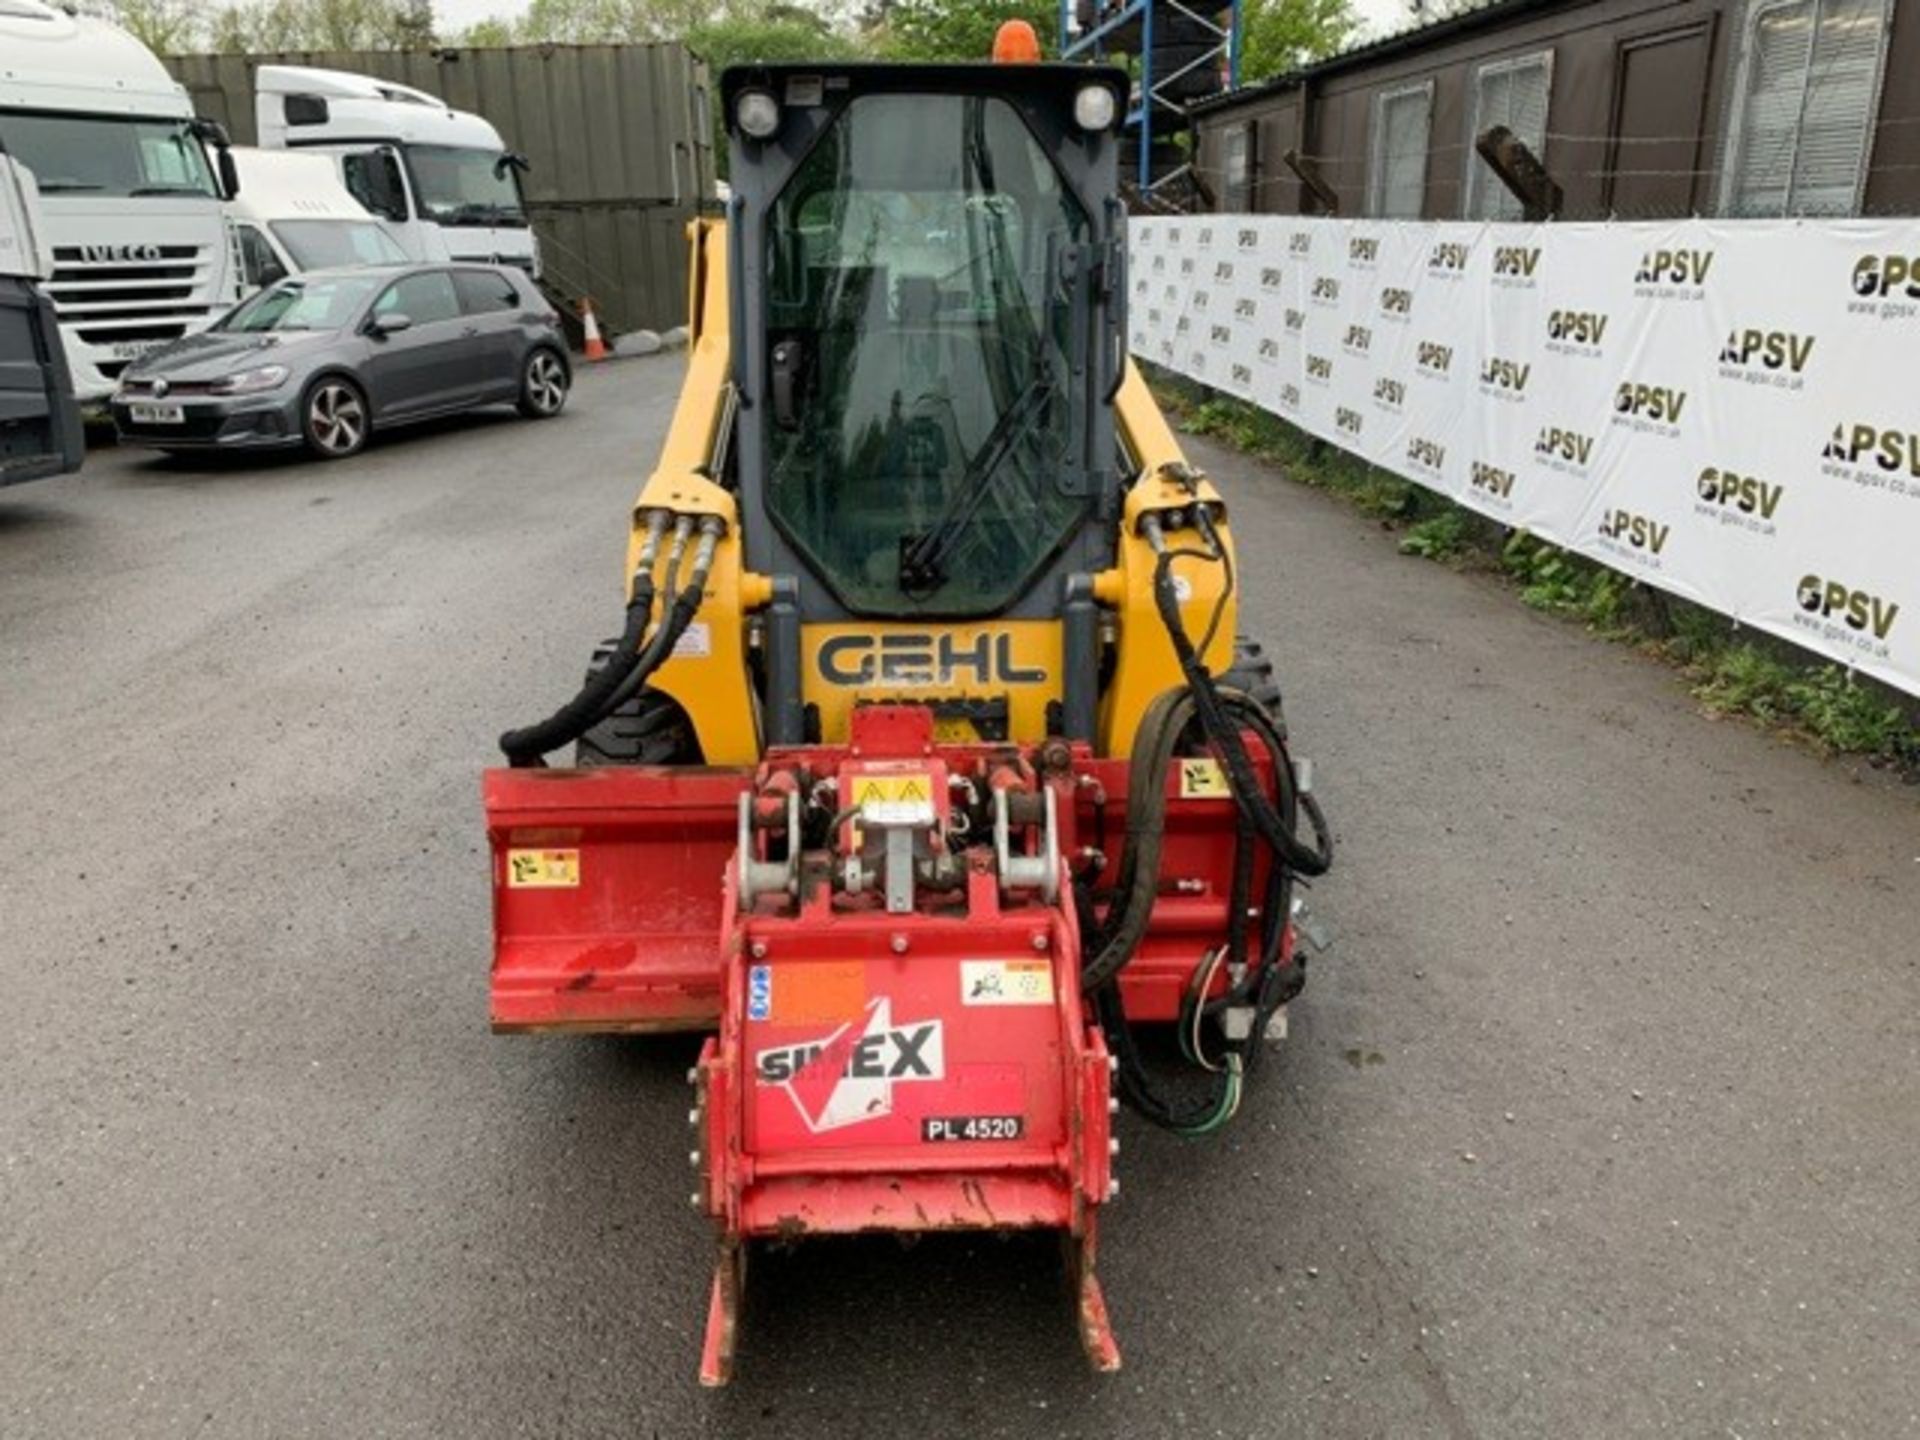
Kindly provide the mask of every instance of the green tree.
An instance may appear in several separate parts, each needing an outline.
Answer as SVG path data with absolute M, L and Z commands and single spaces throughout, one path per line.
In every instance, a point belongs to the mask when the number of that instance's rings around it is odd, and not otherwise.
M 107 16 L 158 54 L 178 54 L 193 50 L 200 42 L 203 32 L 203 10 L 196 0 L 118 0 L 107 9 Z
M 1242 0 L 1243 37 L 1240 73 L 1245 83 L 1257 83 L 1333 53 L 1350 43 L 1359 22 L 1348 0 Z
M 994 38 L 1002 23 L 1021 18 L 1032 24 L 1046 54 L 1051 55 L 1057 47 L 1058 5 L 1044 0 L 961 0 L 961 4 L 940 0 L 893 0 L 873 13 L 876 21 L 872 34 L 880 54 L 887 59 L 919 61 L 987 61 L 991 56 Z

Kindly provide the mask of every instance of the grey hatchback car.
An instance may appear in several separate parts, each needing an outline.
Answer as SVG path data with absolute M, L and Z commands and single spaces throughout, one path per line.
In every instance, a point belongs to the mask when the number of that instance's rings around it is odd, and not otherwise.
M 341 459 L 360 451 L 373 431 L 496 403 L 514 403 L 528 418 L 551 418 L 565 405 L 572 375 L 558 316 L 523 273 L 508 268 L 442 264 L 302 272 L 263 289 L 204 331 L 155 350 L 128 367 L 111 402 L 116 427 L 123 441 L 173 452 L 305 446 L 320 458 Z

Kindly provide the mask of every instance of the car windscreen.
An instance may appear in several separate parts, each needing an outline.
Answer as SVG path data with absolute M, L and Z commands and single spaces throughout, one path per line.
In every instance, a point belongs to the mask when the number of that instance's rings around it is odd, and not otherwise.
M 427 218 L 443 225 L 503 226 L 524 227 L 527 223 L 515 169 L 505 159 L 503 152 L 461 147 L 409 145 L 405 151 L 420 206 Z
M 185 119 L 79 117 L 59 114 L 0 112 L 0 144 L 34 174 L 42 195 L 81 194 L 118 197 L 179 195 L 217 197 L 217 187 L 203 151 Z
M 307 219 L 272 221 L 269 228 L 303 271 L 369 265 L 404 264 L 408 258 L 404 250 L 372 221 Z
M 387 276 L 352 276 L 296 277 L 284 280 L 237 307 L 214 326 L 217 330 L 248 333 L 327 330 L 338 330 L 351 325 L 376 290 L 387 283 Z

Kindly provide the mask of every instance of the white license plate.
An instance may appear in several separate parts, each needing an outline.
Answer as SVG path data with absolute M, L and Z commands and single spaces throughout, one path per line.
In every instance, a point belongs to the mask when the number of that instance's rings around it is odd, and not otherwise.
M 110 353 L 115 359 L 130 360 L 138 359 L 158 348 L 164 342 L 156 340 L 130 341 L 116 342 L 110 346 Z
M 185 418 L 183 405 L 174 403 L 131 402 L 129 406 L 130 417 L 135 424 L 184 424 Z

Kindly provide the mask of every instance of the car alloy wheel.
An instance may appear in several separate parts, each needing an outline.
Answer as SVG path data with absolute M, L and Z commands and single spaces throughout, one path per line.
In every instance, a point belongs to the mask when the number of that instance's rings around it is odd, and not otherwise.
M 364 442 L 367 430 L 366 407 L 357 392 L 342 381 L 326 381 L 316 388 L 307 403 L 307 431 L 315 448 L 328 457 L 344 457 L 357 451 Z
M 529 360 L 526 373 L 526 393 L 532 408 L 542 415 L 556 414 L 566 398 L 566 376 L 561 361 L 549 351 L 536 351 Z

